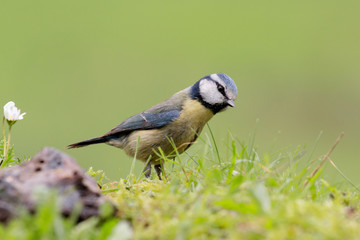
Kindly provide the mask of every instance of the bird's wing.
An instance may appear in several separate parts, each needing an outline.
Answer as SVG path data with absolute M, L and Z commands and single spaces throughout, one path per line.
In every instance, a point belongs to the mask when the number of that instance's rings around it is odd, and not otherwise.
M 178 118 L 180 114 L 180 110 L 173 110 L 171 111 L 164 112 L 158 113 L 149 113 L 143 112 L 135 115 L 129 118 L 120 124 L 104 135 L 105 136 L 115 135 L 117 134 L 134 131 L 135 130 L 144 130 L 149 129 L 160 128 L 164 126 Z
M 135 115 L 127 119 L 111 130 L 107 133 L 102 136 L 107 136 L 128 133 L 135 130 L 143 130 L 159 128 L 163 127 L 177 119 L 180 115 L 180 114 L 184 100 L 188 95 L 187 93 L 188 89 L 184 89 L 165 101 L 159 104 L 154 106 L 147 110 L 141 113 Z

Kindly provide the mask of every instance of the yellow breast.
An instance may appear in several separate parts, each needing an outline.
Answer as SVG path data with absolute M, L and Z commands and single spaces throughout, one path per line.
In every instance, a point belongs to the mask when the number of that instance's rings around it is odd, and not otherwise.
M 185 102 L 185 103 L 182 111 L 180 117 L 173 123 L 176 125 L 180 126 L 184 125 L 194 130 L 201 128 L 211 119 L 214 114 L 207 108 L 202 105 L 199 101 L 190 99 Z

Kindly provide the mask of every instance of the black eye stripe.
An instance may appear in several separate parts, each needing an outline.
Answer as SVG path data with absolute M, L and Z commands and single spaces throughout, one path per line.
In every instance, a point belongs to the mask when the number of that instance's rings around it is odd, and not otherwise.
M 227 97 L 225 92 L 225 88 L 223 86 L 216 82 L 217 88 L 220 93 L 225 97 Z

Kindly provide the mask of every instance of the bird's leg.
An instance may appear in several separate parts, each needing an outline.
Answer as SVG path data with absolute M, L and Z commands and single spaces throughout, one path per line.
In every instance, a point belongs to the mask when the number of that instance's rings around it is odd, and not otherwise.
M 149 160 L 148 163 L 147 162 L 145 169 L 144 167 L 143 173 L 145 173 L 145 177 L 148 178 L 150 177 L 151 173 L 151 163 Z
M 157 173 L 159 180 L 162 180 L 161 176 L 162 170 L 161 164 L 158 164 L 154 166 L 155 169 Z

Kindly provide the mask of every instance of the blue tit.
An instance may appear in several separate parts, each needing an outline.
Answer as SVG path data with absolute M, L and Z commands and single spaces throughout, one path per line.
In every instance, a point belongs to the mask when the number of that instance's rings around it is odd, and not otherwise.
M 151 173 L 151 165 L 153 165 L 160 180 L 162 169 L 161 170 L 162 161 L 159 152 L 159 147 L 165 155 L 171 158 L 175 157 L 174 145 L 179 154 L 183 152 L 191 146 L 201 132 L 204 126 L 215 114 L 224 110 L 229 106 L 234 107 L 234 101 L 237 96 L 237 88 L 235 83 L 230 77 L 223 73 L 217 73 L 203 77 L 193 85 L 176 93 L 168 99 L 146 110 L 127 119 L 105 134 L 101 136 L 69 145 L 68 148 L 77 148 L 100 143 L 104 143 L 122 149 L 130 156 L 147 163 L 144 169 L 145 176 L 149 177 Z

